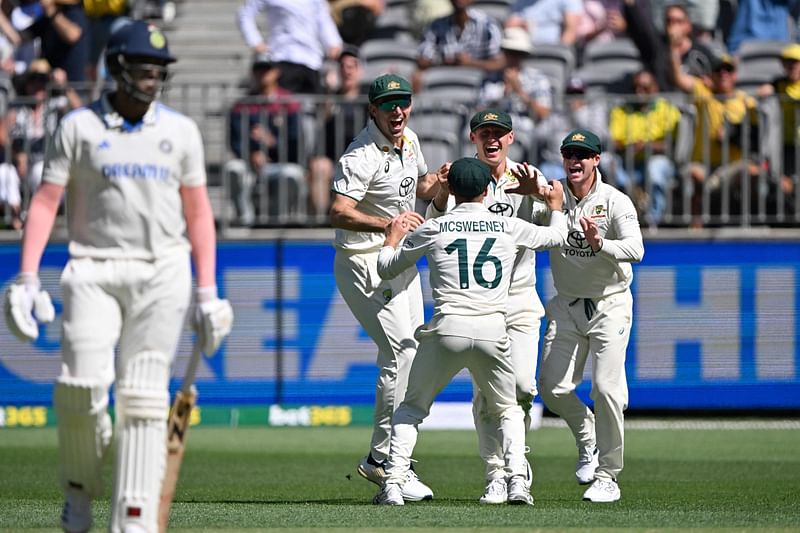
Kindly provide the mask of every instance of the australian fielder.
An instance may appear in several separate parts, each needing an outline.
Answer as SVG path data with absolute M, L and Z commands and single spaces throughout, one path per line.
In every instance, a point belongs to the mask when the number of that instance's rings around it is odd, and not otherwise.
M 483 202 L 490 212 L 505 217 L 514 217 L 542 226 L 549 219 L 549 210 L 543 202 L 535 200 L 535 196 L 510 193 L 519 183 L 514 173 L 518 168 L 532 177 L 538 177 L 538 185 L 547 186 L 545 179 L 535 167 L 522 166 L 508 158 L 509 147 L 514 141 L 512 119 L 505 111 L 494 109 L 485 109 L 474 114 L 470 121 L 470 138 L 476 149 L 476 157 L 489 165 L 493 177 Z M 544 314 L 544 308 L 536 291 L 535 251 L 523 247 L 517 253 L 511 277 L 506 321 L 516 384 L 517 399 L 525 414 L 526 432 L 530 425 L 529 411 L 536 392 L 536 371 L 538 352 L 540 321 Z M 478 437 L 480 454 L 486 465 L 486 490 L 480 501 L 487 504 L 504 503 L 508 498 L 499 422 L 488 413 L 485 395 L 476 386 L 473 398 L 473 415 Z M 448 194 L 446 187 L 442 187 L 428 208 L 427 217 L 439 216 L 455 206 L 455 198 Z M 530 490 L 532 475 L 529 467 L 527 481 Z
M 487 188 L 492 181 L 489 166 L 476 158 L 464 158 L 455 161 L 449 169 L 448 182 L 457 204 L 449 213 L 427 221 L 410 234 L 398 250 L 400 240 L 409 227 L 404 221 L 393 222 L 379 257 L 378 271 L 382 278 L 390 279 L 411 267 L 423 256 L 428 257 L 431 287 L 435 304 L 433 318 L 416 333 L 421 345 L 411 368 L 406 398 L 393 416 L 390 458 L 387 470 L 388 477 L 375 501 L 380 504 L 403 505 L 402 490 L 417 436 L 417 427 L 428 414 L 434 399 L 458 371 L 466 367 L 486 398 L 487 416 L 498 421 L 504 482 L 508 484 L 508 502 L 518 504 L 532 504 L 524 450 L 524 414 L 517 401 L 514 371 L 506 322 L 508 292 L 518 248 L 535 249 L 562 245 L 566 236 L 563 215 L 560 211 L 563 196 L 560 184 L 547 191 L 547 203 L 554 211 L 549 227 L 534 226 L 517 218 L 501 217 L 491 213 L 483 203 Z
M 357 468 L 360 475 L 380 486 L 385 476 L 384 463 L 388 455 L 392 414 L 404 397 L 410 366 L 417 348 L 414 332 L 423 322 L 423 302 L 417 269 L 409 269 L 394 280 L 381 280 L 377 273 L 377 257 L 383 242 L 383 231 L 394 217 L 413 215 L 417 195 L 432 197 L 431 189 L 437 186 L 436 175 L 429 173 L 416 134 L 406 126 L 412 107 L 412 91 L 408 80 L 388 73 L 374 80 L 369 90 L 369 123 L 352 142 L 337 164 L 333 184 L 335 196 L 330 213 L 332 226 L 336 228 L 334 271 L 337 287 L 354 316 L 377 345 L 379 374 L 377 378 L 373 433 L 369 454 L 361 460 Z M 432 492 L 409 470 L 409 482 L 405 486 L 405 499 L 416 500 L 432 498 Z
M 551 268 L 557 294 L 547 305 L 548 325 L 544 340 L 539 377 L 540 394 L 548 408 L 563 418 L 574 434 L 579 452 L 576 474 L 579 483 L 590 484 L 582 499 L 594 502 L 611 502 L 621 498 L 617 478 L 623 467 L 624 431 L 623 422 L 628 400 L 625 361 L 632 320 L 632 263 L 641 261 L 644 254 L 642 237 L 635 207 L 628 196 L 602 181 L 598 168 L 601 150 L 599 138 L 589 130 L 574 130 L 563 139 L 561 146 L 564 168 L 567 173 L 564 206 L 568 221 L 568 238 L 565 246 L 550 251 Z M 581 381 L 588 356 L 592 358 L 592 382 L 591 397 L 594 402 L 594 414 L 574 392 Z
M 103 495 L 102 462 L 112 440 L 112 424 L 107 411 L 109 388 L 115 382 L 116 448 L 110 531 L 157 531 L 157 513 L 166 453 L 166 425 L 170 368 L 191 299 L 190 249 L 197 270 L 196 321 L 207 354 L 212 355 L 231 328 L 232 310 L 227 300 L 218 300 L 215 282 L 215 237 L 213 217 L 208 197 L 201 136 L 195 122 L 156 101 L 172 58 L 163 34 L 155 27 L 137 20 L 116 31 L 109 39 L 106 56 L 107 68 L 118 84 L 116 91 L 64 117 L 47 149 L 42 185 L 33 198 L 23 237 L 20 274 L 6 297 L 6 314 L 11 330 L 26 341 L 38 337 L 38 322 L 52 317 L 36 273 L 65 190 L 70 257 L 61 277 L 63 304 L 62 343 L 62 371 L 55 384 L 53 403 L 58 420 L 61 482 L 65 497 L 61 526 L 67 531 L 88 531 L 92 524 L 91 500 Z

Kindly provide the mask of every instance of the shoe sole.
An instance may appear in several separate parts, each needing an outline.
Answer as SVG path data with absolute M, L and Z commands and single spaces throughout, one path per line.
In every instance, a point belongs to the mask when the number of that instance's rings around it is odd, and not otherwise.
M 382 479 L 376 480 L 371 477 L 370 476 L 363 468 L 361 465 L 358 465 L 357 470 L 358 474 L 363 478 L 379 486 L 379 487 L 382 486 Z
M 508 502 L 509 505 L 529 505 L 533 507 L 534 503 L 531 499 L 530 501 L 525 499 L 509 499 Z
M 587 481 L 577 480 L 578 484 L 583 486 L 587 485 L 591 485 L 594 482 L 595 478 L 591 478 L 593 479 Z

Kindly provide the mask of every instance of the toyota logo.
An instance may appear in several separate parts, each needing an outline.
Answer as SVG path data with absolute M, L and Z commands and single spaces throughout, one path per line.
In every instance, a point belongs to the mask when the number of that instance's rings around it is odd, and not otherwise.
M 488 207 L 488 209 L 491 213 L 502 216 L 513 216 L 513 206 L 510 204 L 498 202 Z
M 584 235 L 581 231 L 573 230 L 568 233 L 567 239 L 567 243 L 571 246 L 575 248 L 582 249 L 588 249 L 589 246 Z
M 411 177 L 403 178 L 399 187 L 399 192 L 400 196 L 405 196 L 409 194 L 412 190 L 415 184 L 415 179 Z

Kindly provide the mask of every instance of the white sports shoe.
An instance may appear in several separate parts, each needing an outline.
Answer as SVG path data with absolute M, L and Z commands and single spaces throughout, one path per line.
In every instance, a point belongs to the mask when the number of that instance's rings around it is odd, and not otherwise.
M 515 475 L 509 479 L 507 488 L 508 494 L 508 503 L 511 505 L 522 505 L 524 504 L 531 505 L 535 504 L 533 498 L 529 491 L 529 485 L 525 475 Z
M 373 503 L 377 505 L 404 505 L 403 492 L 399 484 L 393 483 L 386 483 L 373 499 Z
M 584 485 L 592 483 L 595 478 L 595 472 L 599 465 L 599 453 L 596 447 L 592 449 L 586 448 L 580 448 L 578 460 L 576 464 L 576 470 L 575 474 L 579 484 Z
M 386 477 L 387 478 L 383 465 L 378 466 L 371 464 L 368 460 L 370 456 L 366 456 L 360 460 L 357 468 L 358 474 L 381 487 Z
M 491 479 L 486 486 L 485 493 L 478 501 L 482 504 L 502 504 L 508 501 L 507 485 L 505 479 Z
M 615 481 L 597 478 L 585 492 L 583 496 L 583 501 L 600 502 L 614 502 L 620 500 L 621 494 L 618 484 Z
M 412 502 L 426 500 L 431 500 L 433 497 L 433 491 L 421 481 L 413 469 L 410 468 L 406 474 L 406 480 L 402 487 L 402 496 L 405 501 L 410 501 Z
M 92 521 L 91 500 L 87 494 L 80 490 L 68 488 L 65 494 L 65 499 L 61 517 L 61 526 L 64 531 L 68 533 L 82 533 L 87 532 L 91 529 Z

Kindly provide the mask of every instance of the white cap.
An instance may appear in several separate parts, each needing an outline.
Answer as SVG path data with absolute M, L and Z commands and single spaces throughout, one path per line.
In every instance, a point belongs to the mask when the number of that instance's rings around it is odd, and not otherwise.
M 523 28 L 517 27 L 509 27 L 504 30 L 501 45 L 501 49 L 529 54 L 534 51 L 528 31 Z

